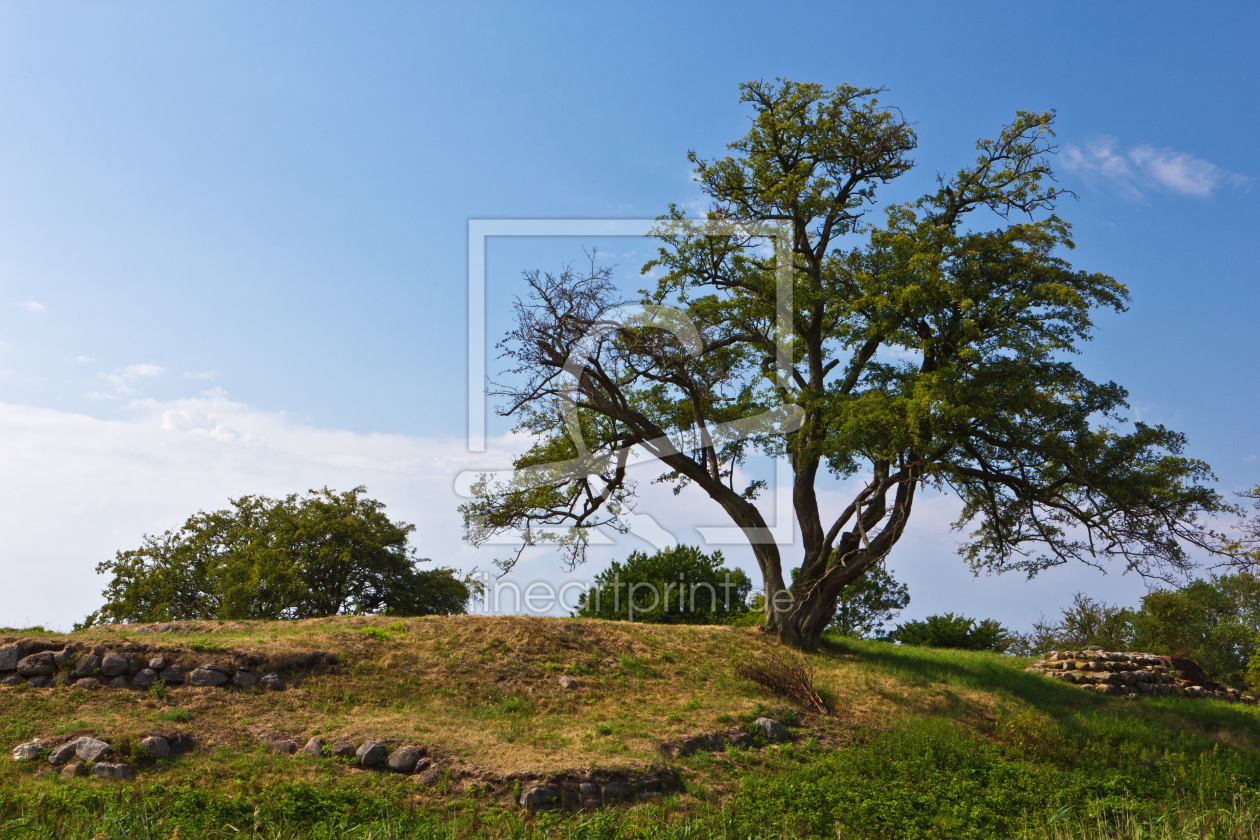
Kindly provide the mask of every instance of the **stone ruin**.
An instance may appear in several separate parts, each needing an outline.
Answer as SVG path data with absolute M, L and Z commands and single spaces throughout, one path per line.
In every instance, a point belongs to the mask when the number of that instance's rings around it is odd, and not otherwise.
M 1110 652 L 1096 646 L 1090 646 L 1078 651 L 1049 651 L 1043 659 L 1028 666 L 1025 670 L 1068 683 L 1087 691 L 1109 695 L 1150 696 L 1179 696 L 1193 698 L 1211 698 L 1228 701 L 1255 704 L 1257 698 L 1212 681 L 1198 664 L 1188 659 L 1137 652 Z

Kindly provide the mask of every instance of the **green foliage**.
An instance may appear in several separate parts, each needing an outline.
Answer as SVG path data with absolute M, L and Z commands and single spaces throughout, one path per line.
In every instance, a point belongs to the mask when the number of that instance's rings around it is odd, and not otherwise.
M 160 712 L 156 715 L 157 719 L 170 722 L 183 723 L 192 720 L 192 714 L 188 710 L 181 707 L 176 707 L 166 711 Z
M 231 500 L 232 509 L 196 513 L 178 530 L 144 538 L 141 548 L 118 552 L 114 559 L 99 564 L 96 571 L 114 576 L 103 593 L 107 603 L 77 627 L 106 623 L 209 619 L 297 619 L 341 614 L 382 612 L 397 615 L 453 614 L 463 612 L 472 592 L 449 568 L 421 571 L 407 541 L 415 526 L 390 521 L 383 512 L 384 504 L 366 497 L 363 486 L 344 493 L 322 490 L 276 500 L 254 495 Z
M 580 594 L 576 614 L 583 617 L 671 624 L 705 624 L 720 623 L 749 612 L 746 603 L 752 584 L 743 570 L 725 568 L 720 550 L 708 556 L 695 546 L 678 545 L 650 555 L 637 551 L 631 553 L 624 562 L 615 561 L 596 577 L 592 590 Z
M 885 625 L 910 603 L 908 587 L 900 583 L 882 566 L 876 566 L 844 589 L 837 600 L 836 614 L 828 628 L 829 632 L 845 636 L 862 637 L 879 636 Z
M 1135 650 L 1134 632 L 1135 610 L 1098 601 L 1082 593 L 1076 593 L 1071 607 L 1063 610 L 1061 620 L 1057 622 L 1041 619 L 1033 623 L 1033 631 L 1028 634 L 1012 634 L 1012 646 L 1008 652 L 1016 655 L 1037 656 L 1051 650 L 1079 650 L 1087 646 L 1098 646 L 1110 651 Z
M 1196 660 L 1213 679 L 1241 689 L 1247 687 L 1249 664 L 1257 655 L 1257 635 L 1260 631 L 1260 577 L 1244 572 L 1234 575 L 1212 576 L 1207 580 L 1196 580 L 1182 588 L 1156 590 L 1143 597 L 1141 608 L 1134 617 L 1134 647 L 1159 654 L 1180 656 Z
M 155 700 L 162 701 L 166 700 L 167 690 L 167 686 L 164 679 L 159 677 L 149 688 L 149 693 Z
M 924 621 L 912 621 L 900 624 L 889 634 L 888 638 L 901 644 L 980 651 L 1004 652 L 1010 645 L 1010 635 L 996 620 L 986 619 L 978 621 L 951 613 L 926 617 Z

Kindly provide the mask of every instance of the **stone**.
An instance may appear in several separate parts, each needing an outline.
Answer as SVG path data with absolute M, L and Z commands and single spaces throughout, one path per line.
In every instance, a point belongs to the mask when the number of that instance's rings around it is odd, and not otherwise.
M 119 780 L 124 780 L 132 777 L 136 774 L 134 770 L 130 765 L 123 763 L 119 763 L 112 766 L 112 778 Z
M 45 651 L 27 656 L 17 662 L 17 672 L 25 677 L 44 676 L 51 676 L 56 671 L 54 656 L 52 652 Z
M 55 665 L 57 669 L 63 669 L 69 664 L 73 657 L 73 652 L 69 649 L 64 649 L 61 651 L 55 652 L 53 657 Z
M 567 690 L 576 689 L 578 685 L 577 681 L 571 677 L 563 675 L 559 677 L 559 683 L 561 687 Z
M 173 751 L 169 743 L 164 737 L 158 736 L 150 736 L 143 739 L 139 742 L 139 746 L 140 750 L 150 757 L 156 759 L 161 759 L 169 757 Z
M 597 795 L 597 786 L 588 782 L 579 784 L 579 796 L 585 801 Z
M 301 751 L 303 754 L 311 757 L 318 758 L 322 757 L 323 753 L 322 751 L 323 745 L 321 741 L 318 737 L 311 737 Z
M 95 778 L 113 778 L 114 765 L 109 763 L 95 763 L 90 770 L 90 775 Z
M 385 745 L 378 741 L 369 740 L 360 745 L 355 754 L 355 758 L 360 766 L 366 768 L 374 767 L 384 760 L 387 754 L 387 749 Z
M 129 658 L 128 673 L 134 675 L 138 673 L 146 667 L 146 663 L 142 660 L 135 658 Z
M 641 780 L 638 786 L 641 790 L 651 792 L 659 792 L 662 788 L 662 780 L 658 778 L 649 778 L 647 779 Z
M 85 763 L 76 760 L 65 765 L 60 772 L 60 776 L 67 779 L 71 778 L 87 776 L 87 767 Z
M 158 674 L 153 670 L 148 668 L 144 668 L 134 675 L 131 680 L 131 685 L 138 689 L 147 689 L 153 685 L 158 679 Z
M 413 772 L 416 773 L 421 773 L 429 768 L 431 764 L 430 760 L 426 758 L 422 758 L 418 760 Z
M 752 736 L 743 732 L 730 736 L 730 745 L 748 748 L 754 747 L 755 742 Z
M 592 798 L 582 799 L 581 806 L 584 811 L 591 812 L 598 810 L 600 806 L 599 800 Z
M 196 669 L 189 673 L 187 681 L 190 686 L 201 687 L 211 687 L 225 685 L 229 680 L 228 675 L 220 670 L 214 670 L 203 667 Z
M 41 676 L 33 676 L 28 679 L 28 685 L 35 688 L 44 687 L 51 685 L 53 681 L 53 677 L 40 675 Z
M 16 670 L 20 656 L 20 647 L 16 644 L 11 644 L 0 647 L 0 672 Z
M 101 663 L 101 658 L 92 654 L 86 654 L 77 658 L 70 674 L 74 677 L 88 677 L 94 675 L 100 667 Z
M 650 791 L 643 792 L 638 795 L 638 801 L 643 802 L 661 798 L 662 794 L 660 792 Z
M 82 737 L 76 743 L 76 754 L 80 760 L 91 762 L 98 762 L 111 751 L 111 746 L 107 743 L 93 737 Z
M 522 791 L 519 802 L 521 806 L 531 810 L 541 806 L 555 803 L 560 797 L 559 791 L 554 788 L 543 786 L 535 786 Z
M 148 661 L 148 668 L 156 672 L 160 672 L 167 668 L 170 663 L 168 661 L 165 657 L 154 657 Z
M 76 756 L 78 744 L 78 739 L 61 746 L 53 750 L 49 757 L 49 763 L 54 766 L 60 766 L 66 763 Z
M 180 753 L 191 751 L 195 745 L 193 740 L 189 735 L 183 734 L 179 734 L 172 738 L 167 738 L 173 752 Z
M 677 754 L 682 757 L 688 756 L 698 751 L 703 747 L 699 740 L 692 738 L 688 738 L 683 741 L 677 750 Z
M 440 771 L 436 768 L 430 768 L 421 773 L 417 778 L 420 784 L 427 786 L 431 786 L 437 783 L 441 777 Z
M 100 668 L 103 675 L 107 677 L 115 677 L 127 673 L 130 668 L 130 659 L 120 654 L 110 652 L 102 658 Z
M 773 719 L 763 717 L 755 720 L 754 723 L 758 728 L 766 741 L 772 743 L 786 741 L 790 740 L 790 735 L 786 727 L 780 722 Z
M 118 689 L 127 689 L 130 685 L 130 680 L 128 676 L 124 675 L 120 675 L 111 679 L 107 685 L 111 688 Z
M 177 664 L 172 664 L 160 671 L 159 676 L 167 685 L 185 683 L 186 677 L 186 672 L 184 668 Z
M 25 684 L 25 678 L 16 673 L 13 673 L 0 680 L 0 685 L 9 686 L 15 686 Z
M 420 751 L 412 746 L 402 746 L 389 754 L 386 762 L 389 770 L 393 772 L 408 774 L 413 772 L 420 758 Z
M 284 680 L 278 673 L 269 673 L 261 678 L 259 682 L 264 689 L 278 691 L 284 689 Z
M 216 671 L 230 677 L 233 672 L 230 668 L 213 663 L 204 663 L 196 670 Z
M 258 681 L 257 676 L 249 671 L 242 670 L 237 672 L 231 679 L 231 684 L 238 689 L 249 689 L 255 687 Z
M 633 794 L 633 789 L 629 783 L 617 781 L 613 781 L 603 785 L 602 792 L 602 796 L 605 802 L 612 800 L 625 799 L 630 798 Z
M 275 751 L 284 753 L 290 755 L 296 754 L 298 750 L 298 746 L 297 742 L 291 739 L 284 739 L 275 741 L 268 742 L 268 746 Z
M 14 748 L 12 753 L 14 761 L 33 761 L 38 759 L 42 743 L 38 740 L 21 744 Z
M 336 739 L 331 746 L 331 753 L 333 758 L 352 759 L 356 758 L 356 749 L 350 741 L 343 739 Z
M 162 633 L 169 633 L 178 632 L 178 627 L 173 623 L 165 623 L 159 624 L 157 628 L 157 632 Z

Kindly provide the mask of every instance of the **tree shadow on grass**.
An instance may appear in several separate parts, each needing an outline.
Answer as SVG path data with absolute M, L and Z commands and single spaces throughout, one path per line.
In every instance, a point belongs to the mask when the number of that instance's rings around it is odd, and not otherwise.
M 1154 743 L 1167 738 L 1181 738 L 1188 734 L 1203 739 L 1199 749 L 1210 749 L 1223 741 L 1215 733 L 1248 733 L 1226 745 L 1253 754 L 1260 762 L 1260 750 L 1238 744 L 1260 743 L 1260 711 L 1257 707 L 1217 700 L 1174 697 L 1132 697 L 1097 695 L 1022 669 L 1024 660 L 993 653 L 925 648 L 862 640 L 825 637 L 821 654 L 829 658 L 840 656 L 854 657 L 861 663 L 916 687 L 945 686 L 952 689 L 967 688 L 1003 696 L 1027 705 L 1057 721 L 1069 738 L 1133 738 Z M 891 702 L 907 705 L 913 702 L 910 697 L 883 692 Z

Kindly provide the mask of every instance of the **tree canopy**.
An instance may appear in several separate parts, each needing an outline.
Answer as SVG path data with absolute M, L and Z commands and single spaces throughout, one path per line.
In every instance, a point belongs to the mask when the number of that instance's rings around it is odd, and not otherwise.
M 140 548 L 123 551 L 97 566 L 97 572 L 113 576 L 103 593 L 107 603 L 86 619 L 84 625 L 202 619 L 296 619 L 354 613 L 413 615 L 463 613 L 471 594 L 469 586 L 450 569 L 421 570 L 407 541 L 415 526 L 390 520 L 384 513 L 384 504 L 367 497 L 365 486 L 341 493 L 326 489 L 278 499 L 249 495 L 230 500 L 230 509 L 194 513 L 179 530 L 144 536 Z
M 624 562 L 616 561 L 596 577 L 593 588 L 579 597 L 577 615 L 584 617 L 657 623 L 709 624 L 721 622 L 748 611 L 747 600 L 753 585 L 746 574 L 738 568 L 725 568 L 721 551 L 706 554 L 695 546 L 679 545 L 649 555 L 639 551 L 632 552 Z
M 913 171 L 914 129 L 900 113 L 879 103 L 880 89 L 778 81 L 742 84 L 741 101 L 753 109 L 750 131 L 717 160 L 690 153 L 697 181 L 711 202 L 706 223 L 692 224 L 676 206 L 660 219 L 660 253 L 643 268 L 659 278 L 634 301 L 617 288 L 608 267 L 527 273 L 528 296 L 516 303 L 516 325 L 500 345 L 510 365 L 499 408 L 537 441 L 516 459 L 511 480 L 483 478 L 463 510 L 468 540 L 480 544 L 496 534 L 523 533 L 524 546 L 556 539 L 570 564 L 583 561 L 589 528 L 617 527 L 636 490 L 626 474 L 631 449 L 659 459 L 676 491 L 693 484 L 713 499 L 748 536 L 764 582 L 765 627 L 789 643 L 813 647 L 833 619 L 840 594 L 884 559 L 903 534 L 921 488 L 931 487 L 960 497 L 963 558 L 976 570 L 1029 574 L 1072 560 L 1101 565 L 1109 559 L 1144 575 L 1177 575 L 1192 568 L 1191 547 L 1216 548 L 1203 516 L 1224 509 L 1206 464 L 1185 456 L 1185 437 L 1163 426 L 1127 422 L 1125 389 L 1089 379 L 1070 360 L 1092 333 L 1094 311 L 1124 312 L 1129 292 L 1109 275 L 1075 269 L 1064 257 L 1073 246 L 1070 225 L 1054 213 L 1063 193 L 1050 168 L 1055 113 L 1019 111 L 993 138 L 978 140 L 975 159 L 913 201 L 877 208 L 878 188 Z M 799 573 L 788 587 L 781 554 L 755 502 L 761 484 L 735 485 L 738 468 L 753 450 L 789 460 L 794 475 L 792 497 L 800 532 Z M 853 492 L 835 507 L 820 502 L 819 485 L 828 476 Z M 778 250 L 767 247 L 766 220 L 788 231 Z

